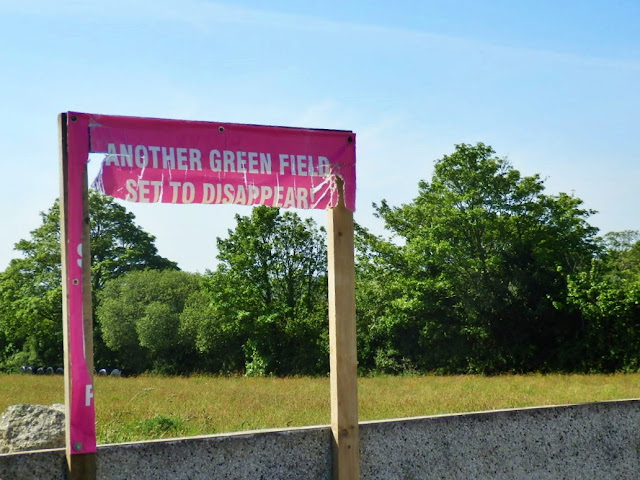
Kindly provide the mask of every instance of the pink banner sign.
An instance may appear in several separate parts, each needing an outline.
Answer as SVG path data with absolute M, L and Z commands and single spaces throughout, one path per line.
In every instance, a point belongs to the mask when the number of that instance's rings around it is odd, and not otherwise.
M 94 188 L 114 197 L 134 202 L 263 205 L 286 208 L 319 209 L 336 206 L 339 199 L 336 178 L 342 178 L 344 186 L 345 207 L 355 212 L 355 134 L 348 131 L 323 130 L 97 115 L 69 112 L 66 116 L 68 163 L 66 237 L 67 265 L 67 302 L 70 351 L 69 358 L 71 379 L 70 400 L 70 437 L 72 454 L 96 453 L 95 409 L 92 378 L 87 359 L 83 318 L 91 313 L 84 311 L 83 301 L 85 280 L 83 265 L 88 259 L 82 251 L 84 221 L 89 213 L 84 211 L 84 180 L 89 153 L 106 153 L 100 172 L 93 183 Z
M 324 209 L 335 206 L 338 200 L 336 176 L 344 181 L 345 206 L 351 211 L 355 211 L 355 134 L 348 131 L 324 130 L 218 123 L 90 115 L 90 151 L 106 153 L 99 173 L 92 186 L 109 195 L 132 202 L 151 203 L 268 205 L 274 207 L 308 209 Z

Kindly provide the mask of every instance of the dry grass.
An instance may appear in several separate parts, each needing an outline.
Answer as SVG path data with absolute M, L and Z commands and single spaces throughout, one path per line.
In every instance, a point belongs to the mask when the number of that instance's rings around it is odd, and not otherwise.
M 96 378 L 95 392 L 99 443 L 105 443 L 266 428 L 326 424 L 330 422 L 329 383 L 328 378 L 259 378 L 195 376 L 190 378 L 142 376 L 135 378 Z M 474 376 L 420 376 L 363 378 L 359 380 L 360 419 L 367 420 L 555 404 L 576 403 L 640 397 L 640 374 L 613 375 L 525 375 L 486 377 Z M 47 404 L 64 401 L 62 377 L 15 375 L 0 375 L 0 411 L 14 403 L 32 403 Z

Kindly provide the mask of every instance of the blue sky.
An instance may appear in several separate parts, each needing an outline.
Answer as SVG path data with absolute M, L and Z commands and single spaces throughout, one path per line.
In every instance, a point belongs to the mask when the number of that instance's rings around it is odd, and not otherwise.
M 351 2 L 256 1 L 216 2 L 190 0 L 118 1 L 0 1 L 0 139 L 2 143 L 0 201 L 3 227 L 0 231 L 0 270 L 16 255 L 12 245 L 39 225 L 39 212 L 47 209 L 59 193 L 56 114 L 66 111 L 354 130 L 358 136 L 358 194 L 356 221 L 382 234 L 382 224 L 374 218 L 371 203 L 386 198 L 393 206 L 410 201 L 417 193 L 417 181 L 431 177 L 434 160 L 453 151 L 454 144 L 485 142 L 525 174 L 541 173 L 549 193 L 572 192 L 598 213 L 590 221 L 603 232 L 640 228 L 640 32 L 640 1 L 442 1 Z M 215 265 L 215 238 L 234 226 L 234 213 L 249 214 L 248 207 L 219 206 L 139 205 L 127 203 L 142 227 L 157 237 L 158 250 L 188 271 L 202 271 Z M 297 212 L 325 225 L 326 212 Z M 97 159 L 92 160 L 90 170 L 95 173 Z

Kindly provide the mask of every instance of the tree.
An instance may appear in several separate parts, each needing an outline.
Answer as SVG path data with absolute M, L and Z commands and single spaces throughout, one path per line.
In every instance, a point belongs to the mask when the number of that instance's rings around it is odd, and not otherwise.
M 246 341 L 246 331 L 247 327 L 244 321 L 246 317 L 246 312 L 233 312 L 233 302 L 226 303 L 223 299 L 226 295 L 215 287 L 211 290 L 213 284 L 222 288 L 223 282 L 208 278 L 206 282 L 209 292 L 204 290 L 190 296 L 180 317 L 181 323 L 181 333 L 195 348 L 199 356 L 199 365 L 203 371 L 215 373 L 236 373 L 245 370 L 245 358 L 243 346 Z M 228 293 L 233 291 L 233 287 L 229 286 Z M 210 273 L 212 277 L 217 273 Z M 212 295 L 213 290 L 218 293 Z
M 16 355 L 12 362 L 62 364 L 62 327 L 60 233 L 60 219 L 59 204 L 57 199 L 48 211 L 41 213 L 42 224 L 31 232 L 30 238 L 21 240 L 14 247 L 23 257 L 13 259 L 6 270 L 0 274 L 0 330 L 3 334 L 3 360 Z M 94 295 L 107 281 L 129 271 L 147 269 L 177 269 L 177 264 L 157 254 L 154 238 L 134 223 L 135 216 L 109 197 L 91 190 L 89 195 L 91 238 L 92 285 Z M 94 340 L 97 361 L 109 353 L 103 349 L 99 329 L 94 330 Z
M 326 248 L 322 232 L 311 219 L 303 220 L 294 213 L 266 207 L 255 207 L 250 216 L 236 216 L 236 229 L 228 231 L 228 239 L 217 239 L 219 266 L 205 277 L 205 284 L 210 298 L 206 316 L 194 306 L 188 313 L 191 322 L 202 322 L 202 328 L 191 327 L 198 332 L 196 341 L 201 351 L 235 359 L 233 364 L 226 364 L 225 369 L 244 370 L 250 374 L 269 374 L 316 373 L 327 370 L 328 362 L 328 343 L 326 264 Z M 242 351 L 242 357 L 238 351 L 238 345 Z M 224 346 L 233 347 L 231 352 Z
M 604 269 L 610 276 L 620 279 L 636 278 L 640 273 L 640 232 L 629 230 L 619 232 L 609 232 L 602 237 L 602 241 L 604 248 L 600 259 L 603 263 Z
M 598 257 L 593 259 L 590 268 L 569 276 L 568 291 L 568 305 L 581 316 L 581 342 L 578 346 L 582 370 L 604 372 L 627 371 L 638 371 L 640 366 L 640 235 L 637 231 L 609 232 L 602 239 L 604 249 Z
M 140 373 L 150 369 L 163 373 L 185 373 L 197 369 L 197 357 L 194 344 L 189 335 L 185 335 L 180 318 L 191 295 L 197 295 L 201 288 L 200 277 L 195 274 L 173 270 L 145 270 L 129 272 L 106 282 L 105 287 L 98 292 L 99 304 L 96 311 L 96 315 L 106 346 L 115 353 L 115 360 L 118 366 L 130 372 Z
M 360 235 L 359 269 L 361 296 L 371 289 L 392 294 L 386 297 L 387 306 L 382 313 L 362 312 L 370 332 L 383 326 L 392 336 L 377 348 L 387 351 L 394 361 L 404 358 L 420 369 L 466 372 L 517 371 L 548 368 L 559 362 L 560 346 L 573 335 L 576 319 L 563 310 L 566 294 L 566 275 L 588 265 L 596 248 L 594 237 L 597 231 L 586 220 L 593 212 L 582 207 L 582 201 L 567 194 L 545 195 L 543 182 L 538 175 L 522 176 L 506 159 L 495 157 L 492 148 L 480 143 L 474 145 L 458 144 L 454 153 L 437 161 L 431 182 L 421 181 L 417 198 L 409 204 L 391 208 L 384 199 L 376 210 L 390 232 L 401 240 L 397 243 Z M 376 277 L 384 274 L 386 285 L 380 285 Z

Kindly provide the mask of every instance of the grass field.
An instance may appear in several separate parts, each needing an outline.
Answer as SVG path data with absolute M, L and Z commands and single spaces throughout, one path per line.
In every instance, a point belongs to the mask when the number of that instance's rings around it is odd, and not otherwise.
M 330 422 L 329 378 L 260 378 L 196 376 L 192 377 L 168 377 L 143 376 L 134 378 L 112 378 L 96 377 L 95 394 L 99 443 L 108 443 L 266 428 L 326 424 Z M 475 376 L 434 376 L 376 377 L 359 379 L 360 420 L 368 420 L 542 405 L 576 403 L 640 397 L 640 374 L 618 374 L 614 375 L 522 375 L 487 377 Z M 0 375 L 0 412 L 13 403 L 49 404 L 64 401 L 62 377 L 26 375 Z

